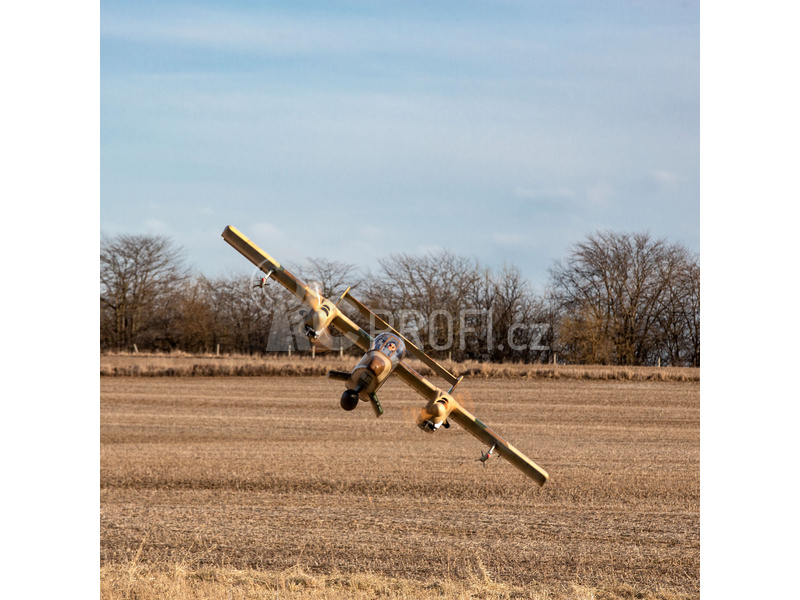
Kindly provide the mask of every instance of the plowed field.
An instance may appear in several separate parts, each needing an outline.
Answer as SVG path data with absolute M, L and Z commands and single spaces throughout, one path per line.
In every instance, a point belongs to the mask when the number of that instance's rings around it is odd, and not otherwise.
M 310 574 L 353 573 L 428 581 L 474 578 L 522 589 L 562 589 L 573 584 L 600 590 L 628 589 L 651 596 L 699 597 L 700 391 L 699 382 L 637 382 L 525 379 L 464 381 L 460 400 L 483 421 L 550 473 L 550 481 L 541 489 L 498 456 L 484 466 L 476 460 L 484 446 L 457 426 L 429 435 L 413 424 L 422 401 L 398 380 L 390 381 L 379 394 L 386 412 L 379 420 L 365 403 L 349 414 L 338 407 L 342 384 L 320 377 L 105 377 L 101 379 L 101 565 L 172 564 L 274 572 L 300 566 Z

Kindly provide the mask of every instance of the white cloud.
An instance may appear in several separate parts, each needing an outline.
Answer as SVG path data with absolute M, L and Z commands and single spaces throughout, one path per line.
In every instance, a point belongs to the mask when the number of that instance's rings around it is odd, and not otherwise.
M 191 9 L 176 13 L 165 7 L 157 15 L 144 18 L 111 14 L 102 18 L 100 35 L 107 40 L 120 40 L 152 44 L 164 44 L 278 56 L 342 53 L 348 55 L 414 53 L 433 52 L 459 59 L 466 55 L 479 56 L 493 50 L 499 42 L 481 40 L 472 24 L 452 25 L 445 33 L 428 22 L 411 19 L 390 19 L 360 15 L 342 15 L 331 12 L 314 16 L 307 13 L 296 15 L 275 11 L 253 12 L 219 9 Z M 521 53 L 530 46 L 540 48 L 540 43 L 522 40 L 503 44 L 503 51 Z
M 590 186 L 586 190 L 586 199 L 589 205 L 597 207 L 608 207 L 610 198 L 612 198 L 615 194 L 614 188 L 608 184 L 600 182 Z
M 652 175 L 655 180 L 659 183 L 665 185 L 674 185 L 680 180 L 677 174 L 663 170 L 655 170 Z
M 504 246 L 520 246 L 528 244 L 530 240 L 530 236 L 526 235 L 507 232 L 496 232 L 492 234 L 492 239 L 496 244 Z
M 560 8 L 544 21 L 535 9 L 497 11 L 492 25 L 467 18 L 448 19 L 450 8 L 439 14 L 420 2 L 417 11 L 386 15 L 383 9 L 350 12 L 263 7 L 249 13 L 239 4 L 214 9 L 117 6 L 102 13 L 103 223 L 143 225 L 152 214 L 165 220 L 176 234 L 203 222 L 232 223 L 278 260 L 300 263 L 309 255 L 360 263 L 393 252 L 423 252 L 445 246 L 465 253 L 482 244 L 497 254 L 534 262 L 533 247 L 550 256 L 601 221 L 610 227 L 636 219 L 643 230 L 686 215 L 662 209 L 697 179 L 697 79 L 694 22 L 667 30 L 647 8 L 635 9 L 644 20 L 633 32 L 621 28 L 613 10 L 596 23 L 581 9 L 581 20 L 553 29 L 551 19 L 563 20 Z M 352 234 L 352 217 L 381 199 L 381 227 Z M 242 260 L 219 246 L 218 231 L 200 263 L 209 265 Z M 596 34 L 588 38 L 581 32 L 591 20 Z M 163 205 L 148 209 L 143 197 Z M 687 205 L 698 194 L 689 187 Z M 403 233 L 387 236 L 386 228 Z
M 514 196 L 535 201 L 547 200 L 545 201 L 560 200 L 571 200 L 575 198 L 575 194 L 571 189 L 561 186 L 553 188 L 543 188 L 533 189 L 518 187 L 513 190 Z
M 162 231 L 166 230 L 167 226 L 163 221 L 156 219 L 152 218 L 146 220 L 145 224 L 148 230 L 155 231 Z
M 260 248 L 269 254 L 279 263 L 298 264 L 309 254 L 313 245 L 308 243 L 308 240 L 300 239 L 288 235 L 281 229 L 268 222 L 261 222 L 250 223 L 241 232 Z

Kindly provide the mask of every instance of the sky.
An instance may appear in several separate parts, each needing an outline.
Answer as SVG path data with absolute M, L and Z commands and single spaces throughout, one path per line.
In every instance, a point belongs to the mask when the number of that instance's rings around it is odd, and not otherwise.
M 397 3 L 393 14 L 381 3 L 233 4 L 120 3 L 6 3 L 0 25 L 5 94 L 0 101 L 4 156 L 0 186 L 4 231 L 0 239 L 3 272 L 6 388 L 26 392 L 5 406 L 8 429 L 2 443 L 8 457 L 24 453 L 25 459 L 5 461 L 9 493 L 13 588 L 84 589 L 95 595 L 99 500 L 95 489 L 100 461 L 97 301 L 100 233 L 164 233 L 186 248 L 187 259 L 206 274 L 249 268 L 218 236 L 226 224 L 234 224 L 284 263 L 321 255 L 362 264 L 377 256 L 443 246 L 493 265 L 513 260 L 535 283 L 571 244 L 596 228 L 645 229 L 698 250 L 702 223 L 703 378 L 701 384 L 702 580 L 704 598 L 781 597 L 795 587 L 793 542 L 800 535 L 793 478 L 799 412 L 790 376 L 797 368 L 797 221 L 793 210 L 799 195 L 800 86 L 796 83 L 798 9 L 789 3 L 703 2 L 701 37 L 697 2 Z M 41 565 L 25 558 L 41 551 L 41 536 L 30 534 L 33 521 L 50 535 L 49 578 L 41 580 Z M 71 490 L 64 501 L 50 502 L 54 490 Z
M 414 2 L 118 2 L 100 2 L 100 229 L 103 236 L 126 233 L 167 235 L 184 250 L 187 263 L 210 277 L 250 268 L 219 236 L 226 225 L 234 225 L 282 263 L 297 264 L 311 256 L 376 268 L 378 259 L 394 253 L 420 254 L 441 247 L 499 269 L 505 261 L 517 265 L 536 288 L 546 284 L 550 265 L 593 231 L 648 232 L 700 252 L 700 11 L 698 1 L 530 2 L 502 1 Z

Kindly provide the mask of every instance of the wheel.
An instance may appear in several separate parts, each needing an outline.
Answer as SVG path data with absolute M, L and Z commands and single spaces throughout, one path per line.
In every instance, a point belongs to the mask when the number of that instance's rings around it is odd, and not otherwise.
M 340 404 L 343 409 L 347 411 L 352 411 L 357 407 L 359 400 L 358 394 L 352 390 L 346 390 L 342 395 L 340 400 Z

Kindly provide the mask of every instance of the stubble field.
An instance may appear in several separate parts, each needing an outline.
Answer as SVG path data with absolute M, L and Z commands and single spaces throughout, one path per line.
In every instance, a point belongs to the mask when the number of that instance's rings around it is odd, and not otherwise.
M 429 436 L 413 425 L 422 400 L 398 380 L 389 381 L 379 395 L 386 412 L 379 420 L 365 403 L 349 414 L 337 406 L 342 384 L 319 377 L 101 377 L 101 590 L 103 598 L 347 598 L 352 597 L 699 598 L 700 390 L 699 381 L 589 381 L 577 379 L 473 379 L 461 384 L 463 404 L 550 473 L 551 480 L 541 489 L 501 458 L 491 459 L 485 469 L 477 459 L 484 447 L 457 425 Z

